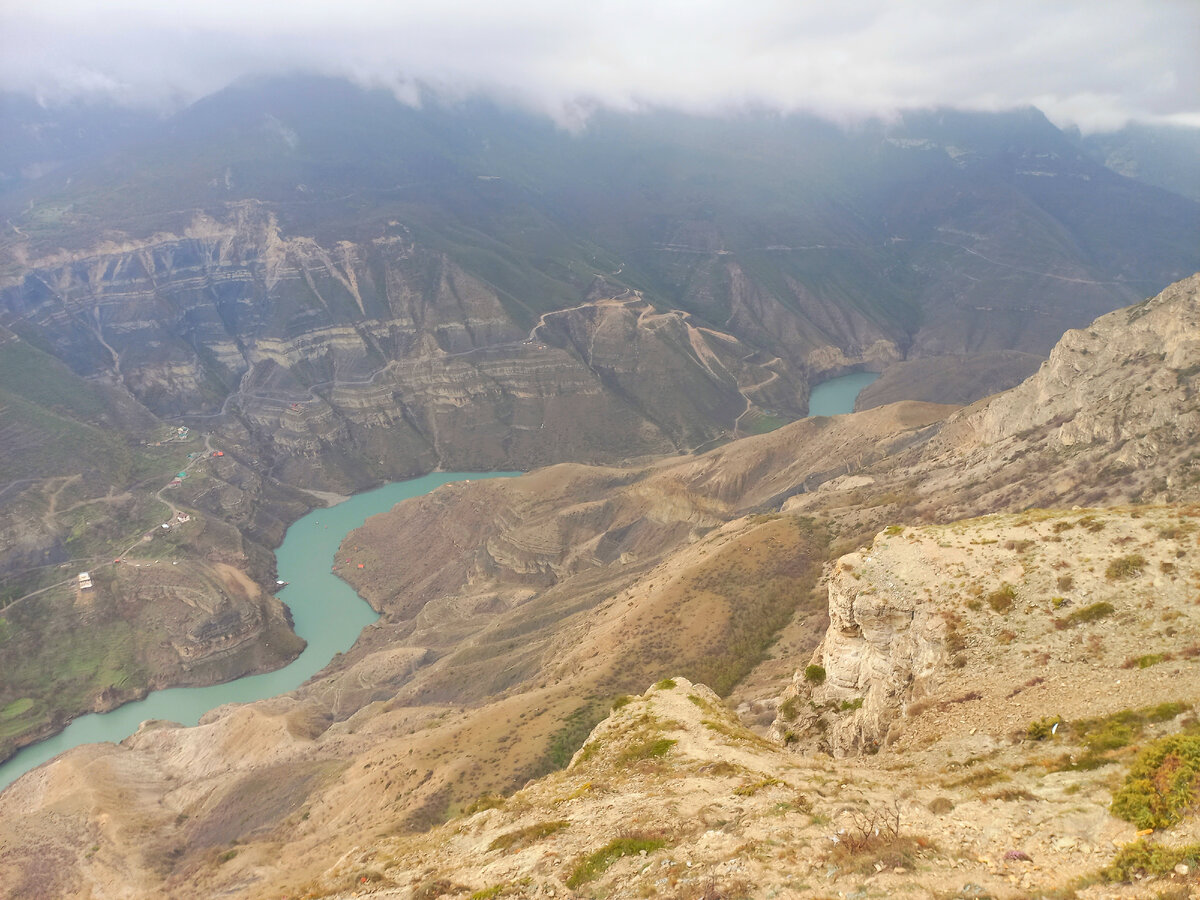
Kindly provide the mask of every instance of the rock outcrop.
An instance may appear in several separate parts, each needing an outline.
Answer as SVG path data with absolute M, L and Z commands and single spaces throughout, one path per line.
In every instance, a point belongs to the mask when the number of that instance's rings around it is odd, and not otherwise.
M 694 446 L 753 425 L 766 410 L 788 419 L 804 414 L 808 372 L 677 310 L 658 310 L 624 287 L 575 305 L 538 316 L 453 262 L 447 255 L 421 246 L 398 224 L 371 240 L 324 245 L 309 237 L 283 236 L 273 216 L 254 203 L 235 204 L 224 221 L 198 214 L 186 230 L 25 261 L 0 283 L 0 306 L 13 330 L 48 348 L 85 378 L 110 378 L 156 414 L 227 429 L 222 438 L 253 456 L 276 460 L 278 476 L 292 482 L 344 491 L 433 468 L 529 468 L 566 459 L 612 460 Z M 842 356 L 839 366 L 865 361 Z
M 1053 426 L 1052 443 L 1066 450 L 1101 443 L 1122 445 L 1113 462 L 1134 467 L 1154 457 L 1163 446 L 1193 443 L 1200 439 L 1200 410 L 1195 402 L 1195 379 L 1200 361 L 1200 275 L 1192 275 L 1142 303 L 1102 316 L 1086 329 L 1067 331 L 1036 374 L 1019 386 L 995 398 L 969 420 L 980 442 L 993 443 L 1034 428 Z
M 504 833 L 564 820 L 558 857 L 538 851 L 496 874 L 516 895 L 537 876 L 557 894 L 567 886 L 563 875 L 612 838 L 575 826 L 589 819 L 640 824 L 651 806 L 679 853 L 646 862 L 698 861 L 713 878 L 738 874 L 727 864 L 750 853 L 709 833 L 771 817 L 764 833 L 786 836 L 787 858 L 771 853 L 745 877 L 760 886 L 801 866 L 849 893 L 875 877 L 835 861 L 831 847 L 882 809 L 898 810 L 914 841 L 902 865 L 871 857 L 890 895 L 952 893 L 964 883 L 1041 892 L 1096 870 L 1134 829 L 1108 816 L 1108 784 L 1071 765 L 1085 733 L 1029 727 L 1045 720 L 1079 722 L 1141 710 L 1138 741 L 1175 731 L 1200 694 L 1193 658 L 1195 519 L 1187 476 L 1167 487 L 1164 474 L 1194 453 L 1187 417 L 1194 405 L 1192 352 L 1186 343 L 1168 384 L 1152 366 L 1127 366 L 1128 380 L 1148 396 L 1157 390 L 1179 413 L 1135 478 L 1101 472 L 1123 445 L 1102 432 L 1072 455 L 1055 441 L 1059 420 L 981 440 L 987 402 L 962 411 L 914 403 L 797 423 L 705 453 L 616 468 L 560 466 L 515 479 L 446 487 L 371 521 L 341 553 L 375 554 L 354 583 L 384 614 L 348 654 L 290 696 L 214 711 L 196 730 L 152 725 L 122 745 L 80 748 L 15 783 L 0 799 L 0 822 L 21 822 L 0 834 L 0 875 L 25 887 L 35 847 L 98 846 L 94 855 L 57 873 L 52 890 L 67 896 L 118 878 L 158 895 L 255 891 L 263 882 L 296 892 L 337 890 L 364 876 L 400 897 L 444 876 L 475 891 L 491 889 L 472 875 Z M 796 673 L 774 731 L 795 750 L 829 750 L 841 758 L 801 759 L 738 728 L 703 690 L 681 699 L 702 714 L 698 724 L 675 707 L 620 702 L 626 724 L 605 726 L 567 772 L 533 784 L 511 807 L 425 836 L 367 845 L 362 835 L 432 826 L 482 794 L 516 791 L 530 776 L 562 764 L 616 696 L 671 670 L 714 684 L 740 670 L 782 609 L 795 618 L 782 631 L 799 661 L 820 664 L 826 677 Z M 1091 490 L 1124 501 L 1162 476 L 1168 506 L 1112 510 L 1028 510 L 1041 497 L 1061 502 Z M 832 578 L 831 628 L 817 652 L 819 611 L 811 597 L 822 558 L 844 556 Z M 644 866 L 617 864 L 598 887 L 642 892 L 654 880 Z M 1077 417 L 1093 413 L 1107 371 L 1080 371 Z M 726 736 L 744 757 L 710 754 L 712 735 Z M 771 777 L 805 797 L 786 810 Z M 791 657 L 768 660 L 754 672 L 795 670 Z M 1025 856 L 1046 861 L 1041 871 L 1016 867 Z M 866 529 L 877 535 L 868 551 L 854 551 Z M 148 833 L 156 838 L 132 848 L 124 835 Z M 1006 514 L 962 522 L 959 511 Z M 1130 753 L 1113 752 L 1104 764 L 1123 765 Z M 800 776 L 810 763 L 822 770 L 810 783 Z M 625 318 L 615 306 L 588 316 Z M 1192 303 L 1194 283 L 1171 303 Z M 1087 484 L 1078 467 L 1100 464 Z M 217 858 L 236 839 L 236 857 Z
M 828 578 L 829 626 L 808 667 L 797 673 L 795 683 L 780 697 L 780 707 L 793 715 L 782 716 L 773 726 L 773 736 L 784 744 L 794 743 L 803 730 L 820 730 L 819 746 L 836 757 L 876 752 L 887 743 L 892 727 L 910 703 L 930 694 L 945 663 L 946 623 L 938 607 L 926 599 L 922 584 L 909 584 L 885 561 L 876 559 L 873 551 L 846 555 L 837 561 Z

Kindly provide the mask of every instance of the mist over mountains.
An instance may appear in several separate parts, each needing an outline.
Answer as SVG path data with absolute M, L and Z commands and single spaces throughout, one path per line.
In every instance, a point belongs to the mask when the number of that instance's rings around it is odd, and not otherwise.
M 732 39 L 709 71 L 671 67 L 672 46 L 600 95 L 573 90 L 611 24 L 579 38 L 578 59 L 532 100 L 499 65 L 493 89 L 377 77 L 378 58 L 349 76 L 252 74 L 169 112 L 122 104 L 121 85 L 72 68 L 63 77 L 101 86 L 66 103 L 0 95 L 0 707 L 0 760 L 89 710 L 107 710 L 167 685 L 216 683 L 281 666 L 302 646 L 284 602 L 273 550 L 306 511 L 370 487 L 427 472 L 529 472 L 521 477 L 455 484 L 408 501 L 347 536 L 332 565 L 382 616 L 313 679 L 290 694 L 215 711 L 195 730 L 156 721 L 122 744 L 77 748 L 3 790 L 0 814 L 0 894 L 194 896 L 196 892 L 330 894 L 374 880 L 392 896 L 522 896 L 571 886 L 564 864 L 607 852 L 589 804 L 630 811 L 631 774 L 655 801 L 679 761 L 718 810 L 759 797 L 759 814 L 787 818 L 793 848 L 748 878 L 827 868 L 825 823 L 845 817 L 840 790 L 865 769 L 820 764 L 786 807 L 761 805 L 798 772 L 786 750 L 881 754 L 873 795 L 938 836 L 904 864 L 867 864 L 894 886 L 910 864 L 939 877 L 936 896 L 1002 879 L 980 855 L 1008 853 L 1013 829 L 970 845 L 974 811 L 940 822 L 944 805 L 991 802 L 948 771 L 950 756 L 1013 768 L 1013 804 L 1057 791 L 1021 730 L 1034 718 L 1116 715 L 1143 693 L 1167 711 L 1134 719 L 1164 734 L 1198 694 L 1159 663 L 1191 667 L 1191 561 L 1200 484 L 1197 402 L 1200 152 L 1170 78 L 1148 89 L 1144 120 L 1105 134 L 1058 127 L 1088 96 L 1047 92 L 1047 111 L 975 96 L 965 75 L 955 105 L 904 108 L 866 91 L 854 111 L 780 101 L 721 81 L 732 59 L 789 60 L 798 41 L 823 48 L 809 74 L 825 72 L 858 10 L 828 23 L 829 48 L 792 18 L 756 54 Z M 964 23 L 962 34 L 996 26 L 978 65 L 1013 72 L 1013 94 L 1028 95 L 1061 38 L 1043 34 L 1011 51 L 1002 44 L 1025 5 Z M 565 11 L 511 46 L 485 31 L 503 15 L 488 9 L 469 22 L 480 55 L 452 62 L 475 73 L 528 47 L 531 64 L 574 52 L 554 36 L 580 13 Z M 696 856 L 714 887 L 746 853 L 697 807 L 652 839 Z M 808 415 L 814 384 L 863 370 L 882 374 L 849 416 Z M 1069 826 L 1108 855 L 1114 831 L 1099 782 L 1075 782 L 1091 824 Z M 1101 859 L 1030 839 L 1047 887 Z M 462 814 L 463 856 L 397 833 L 429 829 Z M 849 69 L 838 90 L 872 84 L 921 42 Z M 266 69 L 305 46 L 314 10 L 303 6 Z M 1027 675 L 1063 663 L 1073 682 L 1109 685 L 1086 698 Z M 594 897 L 657 877 L 618 858 Z M 989 708 L 979 733 L 918 719 L 936 699 L 933 717 Z M 961 42 L 947 41 L 919 80 L 963 69 Z M 617 69 L 664 24 L 658 18 L 603 60 Z M 895 746 L 917 761 L 903 799 L 896 794 Z M 1091 111 L 1124 123 L 1130 96 L 1116 91 Z M 676 737 L 640 731 L 653 707 L 670 712 Z M 1145 47 L 1110 61 L 1115 78 L 1145 68 Z M 1077 801 L 1065 789 L 1039 821 L 1067 821 Z M 256 37 L 246 26 L 244 44 L 201 43 L 234 63 Z M 557 794 L 568 778 L 613 767 L 611 777 Z M 648 71 L 671 75 L 648 94 L 628 88 Z M 687 34 L 730 20 L 691 16 Z M 1128 560 L 1118 577 L 1102 574 L 1111 554 Z M 693 75 L 721 97 L 687 93 Z M 1111 595 L 1098 619 L 1075 618 Z M 182 19 L 228 14 L 220 3 Z M 439 33 L 434 13 L 413 35 Z M 807 677 L 811 655 L 830 683 Z M 437 56 L 436 39 L 408 59 Z M 1102 764 L 1127 765 L 1123 745 Z
M 751 113 L 723 118 L 671 113 L 621 114 L 598 109 L 580 133 L 565 132 L 547 119 L 482 100 L 444 102 L 427 95 L 419 108 L 400 103 L 390 92 L 312 76 L 242 81 L 166 119 L 111 108 L 73 107 L 60 123 L 49 110 L 7 98 L 8 130 L 24 138 L 7 144 L 0 165 L 5 192 L 0 209 L 11 224 L 4 250 L 29 255 L 60 247 L 77 253 L 102 240 L 146 237 L 160 230 L 182 231 L 197 211 L 223 220 L 231 203 L 252 200 L 271 210 L 284 234 L 302 234 L 324 242 L 375 238 L 392 219 L 495 284 L 533 314 L 580 294 L 580 284 L 620 269 L 623 282 L 719 322 L 729 313 L 729 262 L 737 262 L 756 285 L 776 296 L 831 295 L 894 332 L 912 335 L 948 306 L 959 329 L 983 310 L 1013 319 L 994 287 L 1036 286 L 1047 307 L 1073 306 L 1079 322 L 1186 275 L 1196 262 L 1197 206 L 1115 176 L 1033 109 L 997 114 L 931 111 L 844 129 L 812 116 Z M 1010 320 L 991 341 L 1046 351 L 1061 327 L 1039 328 L 1028 337 Z

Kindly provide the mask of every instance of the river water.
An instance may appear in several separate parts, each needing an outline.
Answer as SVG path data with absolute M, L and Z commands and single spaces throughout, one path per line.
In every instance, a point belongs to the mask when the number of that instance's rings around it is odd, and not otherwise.
M 119 741 L 135 732 L 142 721 L 158 718 L 193 726 L 209 710 L 230 702 L 247 702 L 282 694 L 297 687 L 328 664 L 335 654 L 349 649 L 364 628 L 379 617 L 350 586 L 331 572 L 333 557 L 344 536 L 374 514 L 385 512 L 402 500 L 422 495 L 444 484 L 461 480 L 512 476 L 521 473 L 449 473 L 441 472 L 359 493 L 337 506 L 315 510 L 292 524 L 276 554 L 279 578 L 290 583 L 277 594 L 292 610 L 296 632 L 308 641 L 306 648 L 292 663 L 278 670 L 207 687 L 164 689 L 104 714 L 88 714 L 75 719 L 63 732 L 20 751 L 0 767 L 0 790 L 27 771 L 78 744 L 103 741 Z
M 291 691 L 327 665 L 336 653 L 345 651 L 354 643 L 362 629 L 376 620 L 378 615 L 343 581 L 331 572 L 332 558 L 345 535 L 373 515 L 390 510 L 398 502 L 430 492 L 437 487 L 453 481 L 513 476 L 520 473 L 442 473 L 391 484 L 359 494 L 334 507 L 315 510 L 291 525 L 276 555 L 279 578 L 290 583 L 277 594 L 292 610 L 296 632 L 308 641 L 306 649 L 291 663 L 282 669 L 204 688 L 173 688 L 153 692 L 143 700 L 128 703 L 110 712 L 80 716 L 59 734 L 23 749 L 0 767 L 0 790 L 30 769 L 79 744 L 104 741 L 119 741 L 135 732 L 143 721 L 157 718 L 194 726 L 205 713 L 225 703 L 255 701 Z M 872 373 L 856 373 L 828 380 L 813 388 L 810 399 L 810 415 L 832 415 L 850 412 L 860 390 L 879 376 Z
M 824 381 L 812 388 L 809 404 L 809 416 L 831 416 L 852 412 L 858 394 L 880 376 L 876 373 L 863 372 L 849 374 Z

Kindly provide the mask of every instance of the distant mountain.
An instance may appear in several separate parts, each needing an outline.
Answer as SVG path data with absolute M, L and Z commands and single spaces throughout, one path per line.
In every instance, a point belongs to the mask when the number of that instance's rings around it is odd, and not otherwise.
M 147 897 L 280 895 L 479 896 L 650 895 L 675 878 L 685 897 L 773 889 L 809 897 L 814 881 L 848 895 L 872 888 L 893 896 L 963 895 L 1068 891 L 1081 880 L 1123 882 L 1196 827 L 1191 817 L 1142 843 L 1112 797 L 1119 785 L 1146 794 L 1143 753 L 1180 730 L 1194 746 L 1197 510 L 1200 493 L 1200 274 L 1064 336 L 1039 372 L 1014 389 L 962 410 L 911 401 L 839 417 L 816 417 L 702 453 L 607 466 L 560 465 L 517 477 L 453 485 L 405 502 L 348 535 L 341 552 L 368 563 L 344 571 L 383 616 L 321 674 L 288 695 L 216 709 L 195 729 L 152 720 L 125 742 L 78 746 L 0 793 L 0 867 L 11 896 L 85 897 L 119 887 Z
M 29 238 L 27 249 L 85 250 L 104 237 L 144 238 L 158 231 L 181 232 L 198 209 L 227 221 L 231 204 L 254 199 L 277 217 L 283 235 L 311 237 L 323 244 L 374 239 L 395 219 L 411 230 L 417 244 L 442 252 L 507 297 L 519 319 L 578 301 L 596 275 L 613 276 L 660 304 L 676 305 L 800 363 L 807 349 L 830 342 L 848 351 L 869 332 L 921 353 L 1013 349 L 1045 353 L 1060 332 L 1181 278 L 1200 265 L 1200 207 L 1113 175 L 1034 109 L 1000 114 L 924 112 L 847 131 L 812 117 L 753 114 L 724 120 L 665 112 L 637 115 L 598 112 L 580 134 L 568 134 L 542 119 L 476 100 L 450 105 L 430 96 L 420 109 L 402 105 L 392 95 L 314 76 L 242 82 L 181 111 L 128 150 L 15 191 L 0 208 Z
M 150 112 L 112 105 L 78 103 L 49 107 L 28 96 L 9 92 L 0 93 L 0 193 L 27 186 L 48 175 L 101 159 L 114 151 L 144 139 L 154 130 L 162 117 Z
M 51 109 L 10 99 L 3 107 L 3 172 L 16 172 L 0 195 L 0 436 L 3 446 L 0 522 L 5 599 L 32 596 L 61 613 L 63 631 L 95 638 L 58 567 L 117 557 L 162 521 L 164 497 L 209 522 L 182 556 L 246 573 L 268 591 L 275 581 L 270 549 L 314 498 L 298 487 L 345 493 L 430 470 L 530 469 L 557 462 L 619 463 L 638 456 L 696 451 L 803 417 L 812 383 L 850 370 L 904 368 L 879 388 L 956 404 L 1018 378 L 1064 333 L 1200 268 L 1200 204 L 1109 171 L 1033 109 L 986 115 L 931 110 L 846 130 L 816 118 L 751 112 L 728 118 L 598 111 L 580 132 L 478 99 L 452 103 L 427 94 L 418 108 L 338 80 L 298 76 L 241 82 L 166 119 L 96 108 Z M 166 494 L 172 475 L 211 445 L 226 454 Z M 189 446 L 161 442 L 183 423 L 192 428 Z M 85 689 L 108 683 L 101 666 Z
M 1133 179 L 1200 201 L 1200 128 L 1157 126 L 1132 123 L 1119 131 L 1089 135 L 1080 139 L 1080 145 L 1087 154 L 1113 171 Z

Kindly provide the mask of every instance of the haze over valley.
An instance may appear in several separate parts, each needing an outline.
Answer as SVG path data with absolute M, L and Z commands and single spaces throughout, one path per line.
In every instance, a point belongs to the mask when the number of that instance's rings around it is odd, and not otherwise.
M 137 3 L 105 20 L 64 2 L 4 16 L 26 42 L 0 69 L 0 763 L 0 897 L 1029 897 L 1187 896 L 1200 870 L 1195 778 L 1200 751 L 1195 615 L 1200 487 L 1200 125 L 1183 6 L 1116 4 L 1126 21 L 1084 7 L 961 10 L 868 3 L 833 18 L 765 3 L 683 19 L 653 3 L 640 29 L 521 3 L 501 22 L 484 10 L 298 8 L 289 26 L 215 6 L 168 21 Z M 958 58 L 970 34 L 998 36 L 969 69 Z M 564 56 L 564 33 L 589 35 Z

